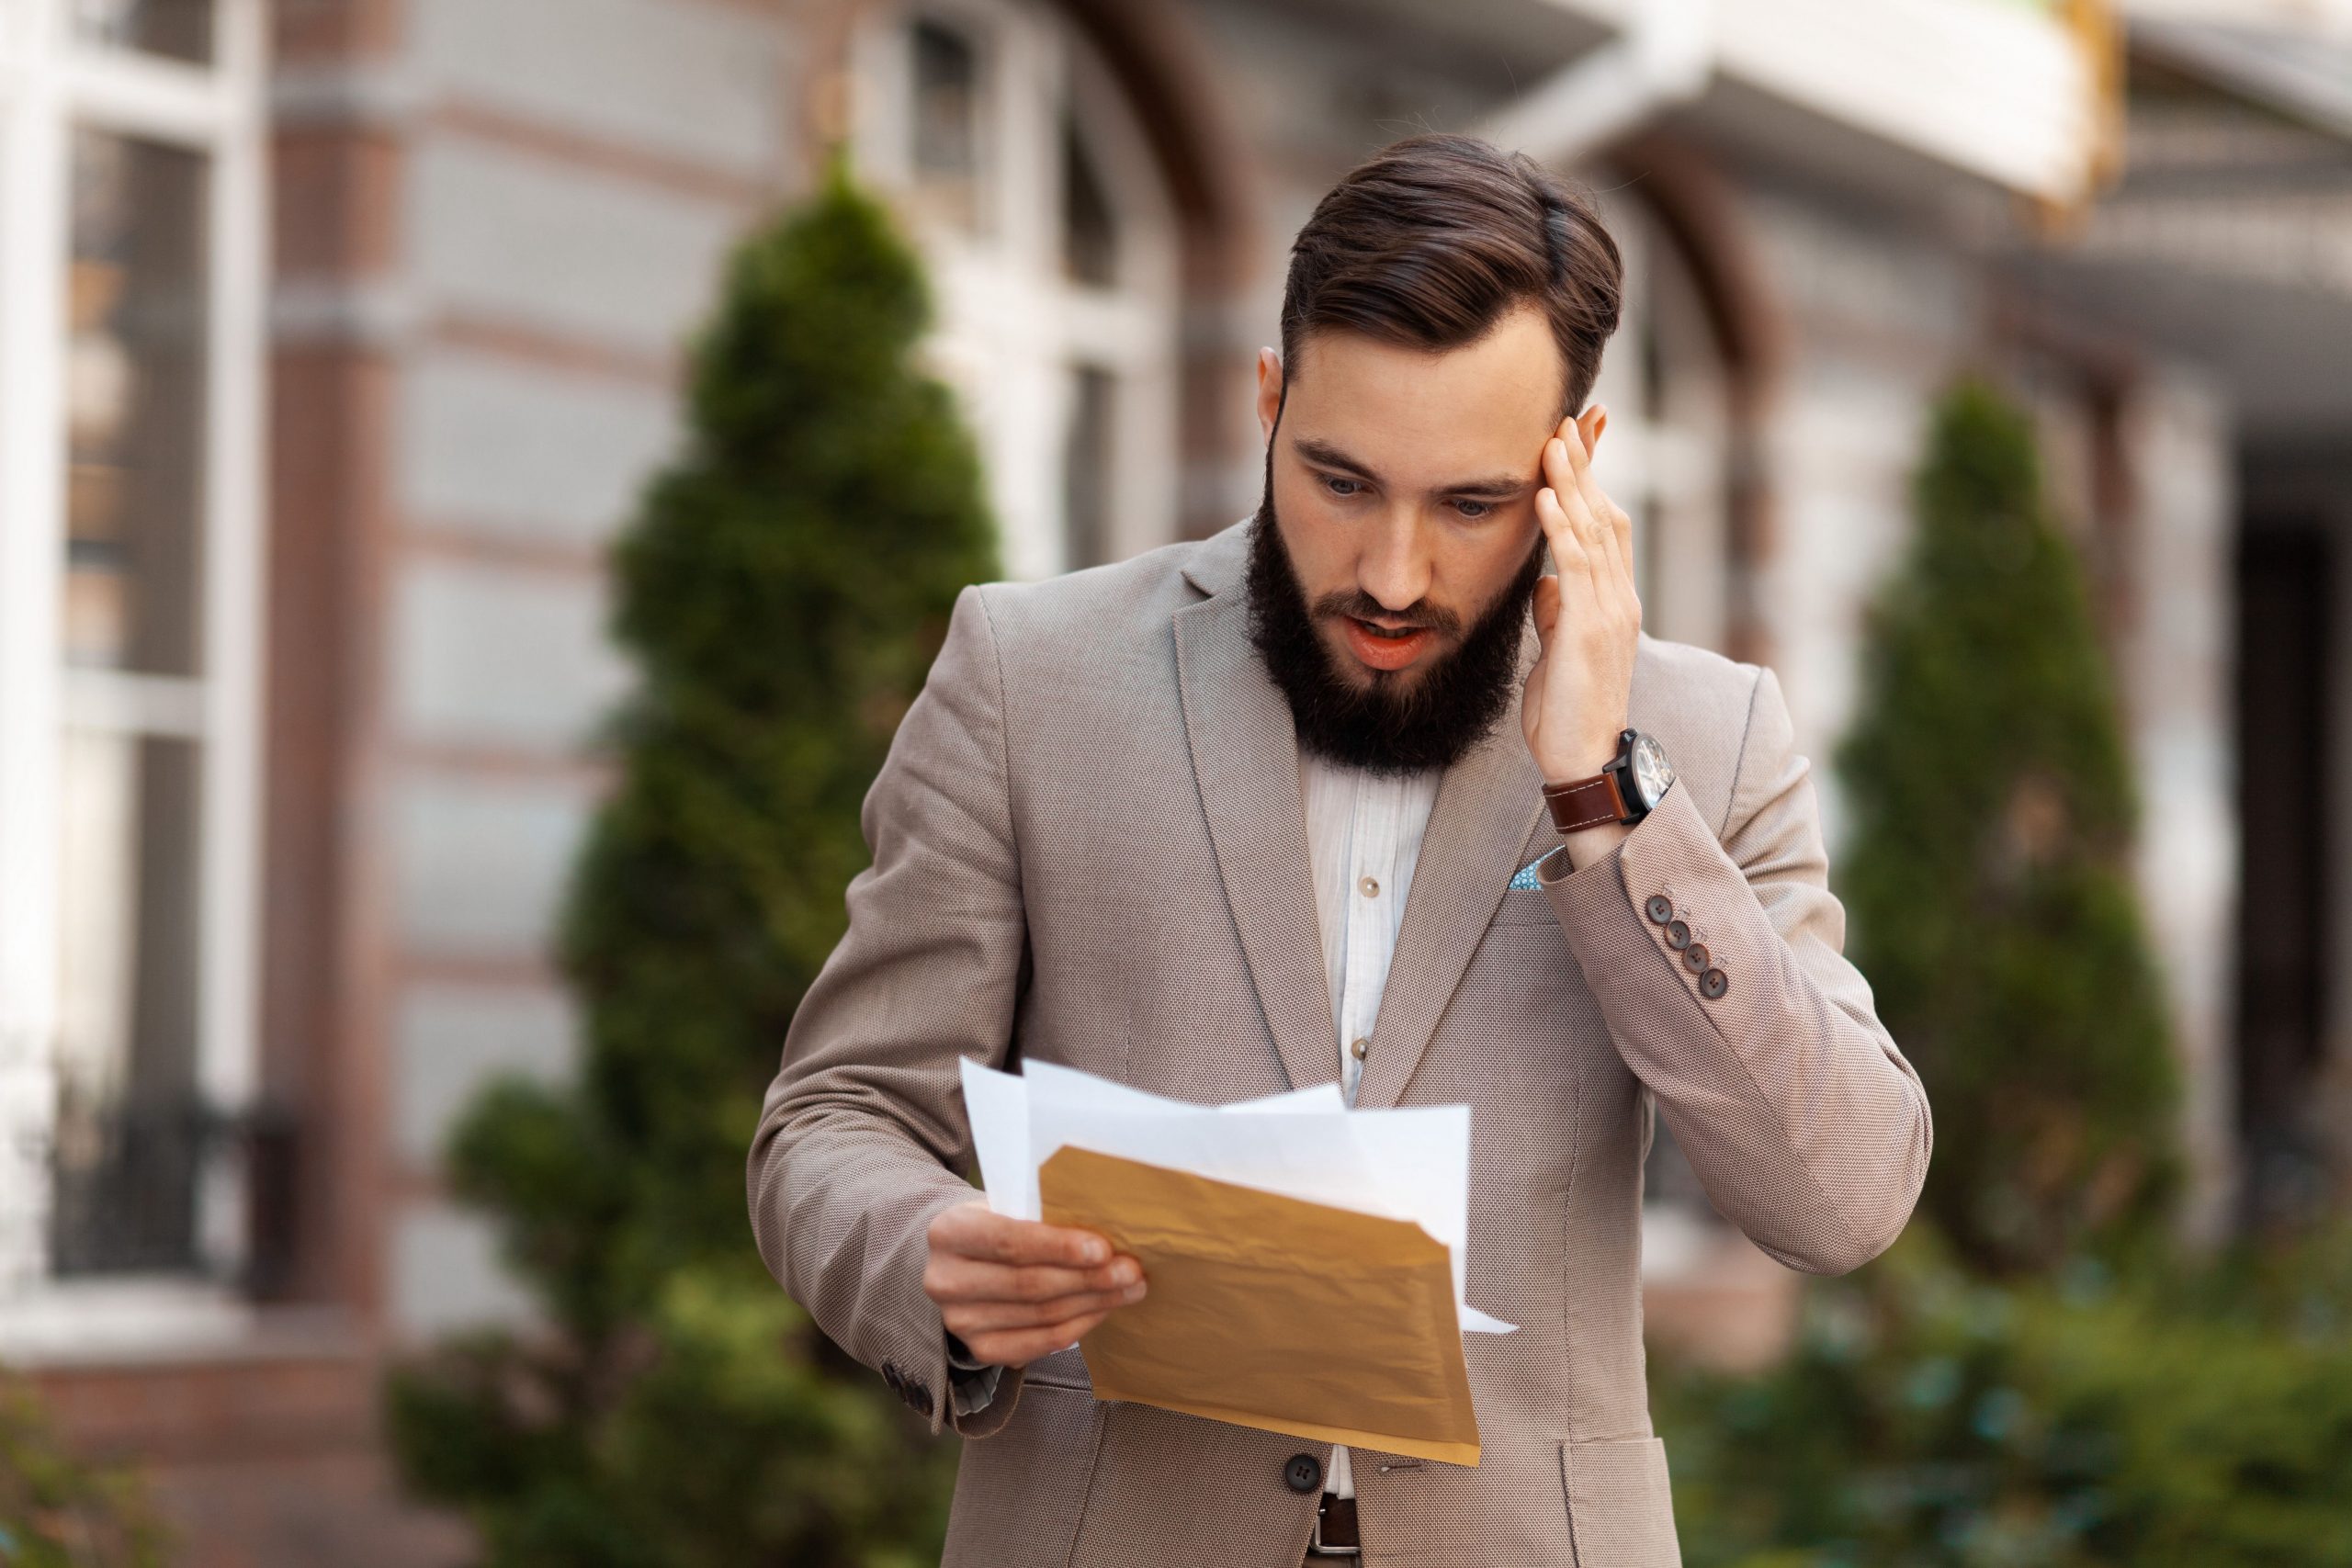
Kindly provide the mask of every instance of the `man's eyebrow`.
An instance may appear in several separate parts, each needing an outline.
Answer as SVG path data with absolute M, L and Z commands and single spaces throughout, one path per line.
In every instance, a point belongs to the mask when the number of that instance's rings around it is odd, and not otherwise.
M 1335 446 L 1319 438 L 1303 437 L 1294 439 L 1294 448 L 1303 459 L 1317 466 L 1344 472 L 1366 480 L 1374 480 L 1377 477 L 1368 466 L 1353 458 Z
M 1481 499 L 1510 500 L 1529 492 L 1532 481 L 1518 475 L 1490 475 L 1441 486 L 1437 493 Z M 1317 466 L 1340 471 L 1370 481 L 1377 481 L 1377 475 L 1367 466 L 1329 443 L 1316 437 L 1301 437 L 1294 439 L 1294 448 L 1302 458 Z
M 1528 492 L 1532 487 L 1531 479 L 1512 475 L 1496 475 L 1442 487 L 1442 494 L 1494 500 L 1514 499 Z

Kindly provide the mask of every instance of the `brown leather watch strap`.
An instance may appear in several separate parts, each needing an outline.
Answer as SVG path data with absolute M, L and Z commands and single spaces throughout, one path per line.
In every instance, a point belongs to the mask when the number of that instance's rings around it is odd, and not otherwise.
M 1568 784 L 1545 786 L 1541 793 L 1557 830 L 1565 834 L 1605 823 L 1623 820 L 1627 814 L 1613 774 L 1603 773 Z

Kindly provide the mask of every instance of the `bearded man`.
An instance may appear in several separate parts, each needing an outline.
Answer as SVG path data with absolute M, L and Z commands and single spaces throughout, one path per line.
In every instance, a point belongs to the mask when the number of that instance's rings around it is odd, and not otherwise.
M 1275 350 L 1257 362 L 1267 478 L 1258 513 L 1214 536 L 1043 583 L 968 588 L 864 810 L 875 863 L 848 887 L 849 930 L 797 1014 L 750 1153 L 750 1206 L 763 1257 L 824 1331 L 964 1445 L 945 1560 L 975 1568 L 1494 1563 L 1656 1568 L 1678 1562 L 1666 1454 L 1651 1426 L 1644 1381 L 1639 1255 L 1643 1163 L 1661 1113 L 1718 1212 L 1778 1260 L 1812 1273 L 1850 1270 L 1893 1242 L 1918 1196 L 1932 1143 L 1927 1099 L 1842 949 L 1812 783 L 1772 672 L 1642 634 L 1630 519 L 1592 478 L 1607 410 L 1585 405 L 1621 307 L 1620 254 L 1588 202 L 1529 159 L 1442 135 L 1396 143 L 1342 179 L 1296 237 Z M 1464 1342 L 1483 1450 L 1475 1468 L 1318 1443 L 1091 1394 L 1082 1337 L 1150 1286 L 1099 1234 L 997 1216 L 960 1176 L 973 1158 L 956 1063 L 1052 1060 L 1177 1099 L 1220 1103 L 1336 1080 L 1354 1106 L 1473 1106 L 1468 1300 L 1520 1328 Z

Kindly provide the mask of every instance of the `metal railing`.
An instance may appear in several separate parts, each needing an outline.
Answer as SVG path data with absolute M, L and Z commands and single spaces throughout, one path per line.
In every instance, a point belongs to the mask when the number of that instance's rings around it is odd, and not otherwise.
M 62 1120 L 50 1141 L 51 1187 L 48 1230 L 49 1274 L 60 1280 L 119 1275 L 177 1274 L 208 1278 L 259 1298 L 279 1293 L 288 1276 L 295 1228 L 295 1125 L 290 1116 L 270 1105 L 227 1113 L 184 1098 L 127 1103 Z

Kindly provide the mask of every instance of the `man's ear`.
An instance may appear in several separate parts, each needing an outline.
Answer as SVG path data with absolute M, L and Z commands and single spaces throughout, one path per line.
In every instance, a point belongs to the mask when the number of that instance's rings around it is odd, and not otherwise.
M 1283 384 L 1283 369 L 1279 354 L 1272 347 L 1261 347 L 1257 357 L 1257 411 L 1261 428 L 1261 439 L 1271 444 L 1282 405 Z
M 1594 451 L 1607 423 L 1607 411 L 1605 405 L 1590 404 L 1577 418 L 1576 422 L 1582 435 L 1588 455 Z

